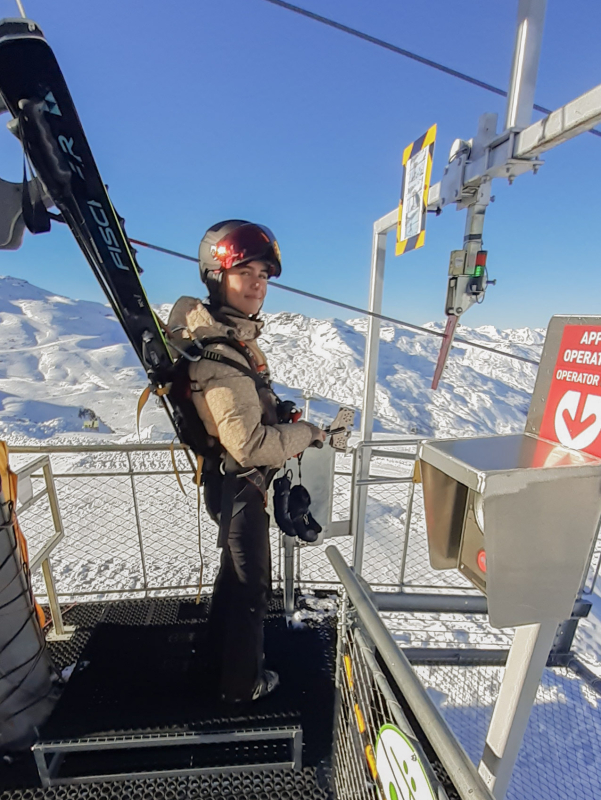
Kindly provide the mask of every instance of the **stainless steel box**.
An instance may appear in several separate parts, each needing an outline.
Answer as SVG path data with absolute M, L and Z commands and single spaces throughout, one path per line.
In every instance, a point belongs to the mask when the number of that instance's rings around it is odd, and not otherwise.
M 514 435 L 424 442 L 419 452 L 431 564 L 436 569 L 457 568 L 488 596 L 489 619 L 496 628 L 569 618 L 586 568 L 601 512 L 601 459 L 549 442 L 531 434 Z

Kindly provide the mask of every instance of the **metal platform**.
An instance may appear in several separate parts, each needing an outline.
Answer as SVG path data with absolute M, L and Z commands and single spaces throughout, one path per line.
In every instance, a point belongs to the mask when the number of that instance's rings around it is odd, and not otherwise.
M 324 800 L 330 796 L 328 778 L 334 708 L 335 618 L 329 618 L 296 631 L 285 626 L 281 597 L 271 601 L 266 623 L 265 658 L 280 673 L 282 684 L 275 694 L 257 703 L 228 706 L 217 700 L 215 688 L 205 675 L 204 633 L 207 610 L 206 600 L 197 606 L 190 598 L 157 598 L 106 603 L 82 603 L 65 612 L 66 621 L 77 626 L 72 640 L 49 645 L 59 668 L 76 666 L 55 709 L 42 730 L 32 753 L 0 772 L 0 798 L 15 800 L 48 797 L 144 797 L 149 790 L 153 797 L 161 797 L 163 786 L 166 798 L 219 797 L 275 797 L 287 792 L 291 798 L 309 797 Z M 302 702 L 310 691 L 315 703 Z

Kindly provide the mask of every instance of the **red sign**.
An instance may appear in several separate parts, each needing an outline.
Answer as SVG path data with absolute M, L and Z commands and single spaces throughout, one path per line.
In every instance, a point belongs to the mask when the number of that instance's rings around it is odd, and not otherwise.
M 601 326 L 567 325 L 564 329 L 540 430 L 541 437 L 561 444 L 567 447 L 601 457 Z

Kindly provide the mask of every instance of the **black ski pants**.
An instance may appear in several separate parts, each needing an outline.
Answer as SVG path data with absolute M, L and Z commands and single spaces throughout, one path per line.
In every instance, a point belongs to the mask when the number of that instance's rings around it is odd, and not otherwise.
M 219 522 L 224 504 L 224 489 L 234 492 L 232 514 L 227 534 L 221 537 L 222 554 L 220 570 L 215 582 L 208 623 L 208 644 L 211 660 L 217 672 L 220 692 L 227 701 L 250 701 L 263 667 L 263 624 L 271 591 L 271 565 L 269 535 L 269 517 L 265 511 L 262 493 L 245 479 L 229 476 L 225 480 L 221 474 L 205 478 L 205 502 L 212 518 Z

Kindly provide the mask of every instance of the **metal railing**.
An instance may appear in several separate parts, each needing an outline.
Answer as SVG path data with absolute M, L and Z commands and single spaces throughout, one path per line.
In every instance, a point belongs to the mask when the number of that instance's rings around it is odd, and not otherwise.
M 387 590 L 404 591 L 446 591 L 471 595 L 476 591 L 458 571 L 449 570 L 442 572 L 430 568 L 421 487 L 413 478 L 417 449 L 424 437 L 403 439 L 376 439 L 358 443 L 354 452 L 351 489 L 353 500 L 351 516 L 351 531 L 354 541 L 352 560 L 353 568 L 370 584 Z
M 25 533 L 34 551 L 47 538 L 48 512 L 62 508 L 61 533 L 47 545 L 52 548 L 56 593 L 62 599 L 102 599 L 110 597 L 136 597 L 154 594 L 192 593 L 198 590 L 200 564 L 196 488 L 183 446 L 157 443 L 153 444 L 121 444 L 13 446 L 10 460 L 26 470 L 36 501 L 21 504 L 19 514 Z M 286 586 L 288 598 L 293 597 L 293 589 L 309 585 L 333 585 L 337 580 L 321 547 L 293 545 L 275 528 L 270 531 L 274 586 Z M 216 547 L 217 530 L 201 502 L 201 544 L 205 567 L 203 583 L 209 591 L 218 570 L 221 552 Z M 348 530 L 351 472 L 343 466 L 335 472 L 336 487 L 334 509 L 339 531 Z M 45 475 L 50 469 L 50 457 L 54 465 L 53 499 L 48 497 L 42 487 Z M 34 576 L 34 589 L 41 598 L 52 595 L 38 576 Z M 176 469 L 187 492 L 183 495 L 178 485 Z M 46 454 L 30 464 L 29 458 L 40 453 Z M 350 537 L 344 534 L 339 540 L 350 541 Z
M 190 468 L 180 446 L 172 453 L 188 495 L 183 495 L 178 487 L 169 444 L 11 447 L 12 468 L 25 467 L 32 485 L 17 513 L 37 563 L 48 543 L 49 515 L 52 511 L 50 495 L 44 494 L 45 476 L 41 461 L 29 463 L 33 453 L 51 460 L 64 531 L 51 553 L 57 597 L 63 601 L 196 593 L 198 584 L 199 564 L 195 489 Z M 366 489 L 366 516 L 363 541 L 363 577 L 373 588 L 371 604 L 379 606 L 381 623 L 395 642 L 403 646 L 424 686 L 438 688 L 448 672 L 450 691 L 480 698 L 473 708 L 480 724 L 476 729 L 466 716 L 464 731 L 460 714 L 452 709 L 448 721 L 473 758 L 478 760 L 481 728 L 499 687 L 502 668 L 501 649 L 510 646 L 513 632 L 491 629 L 486 620 L 486 600 L 473 590 L 457 572 L 432 572 L 429 564 L 420 486 L 411 480 L 417 440 L 364 442 L 354 454 L 339 457 L 336 470 L 335 517 L 346 530 L 354 493 Z M 283 537 L 273 529 L 271 537 L 274 586 L 284 586 L 285 561 L 299 589 L 340 588 L 340 579 L 325 552 L 333 540 L 348 564 L 357 550 L 354 535 L 341 534 L 319 546 L 303 545 L 284 551 Z M 343 644 L 372 681 L 357 702 L 372 721 L 366 724 L 374 737 L 389 719 L 402 731 L 402 718 L 368 654 L 372 636 L 356 625 Z M 356 798 L 378 796 L 363 749 L 357 750 L 355 717 L 347 716 L 345 723 L 355 738 L 340 750 L 340 758 L 363 758 L 348 780 L 355 782 Z M 215 527 L 202 508 L 201 522 L 206 588 L 209 592 L 219 564 Z M 544 679 L 571 686 L 575 695 L 589 690 L 570 664 L 564 675 L 556 670 Z M 358 475 L 357 453 L 369 454 L 369 481 L 352 486 Z M 39 570 L 34 576 L 34 588 L 40 600 L 47 590 Z M 576 696 L 569 709 L 573 717 L 584 713 Z M 357 530 L 355 516 L 349 533 Z M 454 702 L 460 710 L 463 696 Z M 347 690 L 346 703 L 353 698 Z M 387 616 L 382 610 L 397 611 Z
M 48 538 L 45 530 L 37 531 L 28 539 L 29 559 L 29 571 L 32 576 L 41 569 L 52 620 L 52 628 L 46 635 L 48 640 L 66 640 L 72 635 L 73 627 L 64 625 L 61 609 L 58 600 L 50 556 L 55 549 L 64 538 L 64 529 L 49 455 L 43 455 L 27 464 L 16 472 L 18 481 L 17 512 L 20 516 L 45 500 L 49 509 L 53 532 Z M 34 494 L 32 480 L 33 475 L 40 476 L 43 482 L 41 488 Z
M 369 749 L 376 746 L 375 737 L 386 723 L 395 722 L 406 737 L 415 741 L 416 736 L 377 665 L 376 659 L 371 655 L 355 619 L 349 615 L 346 603 L 341 618 L 337 680 L 340 696 L 339 728 L 336 732 L 334 778 L 340 800 L 377 797 L 377 754 L 372 763 Z M 492 800 L 492 795 L 480 777 L 475 767 L 431 699 L 419 678 L 391 635 L 365 590 L 335 547 L 331 544 L 327 549 L 327 555 L 341 582 L 360 623 L 387 667 L 394 682 L 407 702 L 417 722 L 462 800 Z M 432 784 L 434 771 L 425 758 L 421 747 L 414 745 L 415 752 Z M 353 679 L 353 671 L 363 673 L 360 681 Z M 406 770 L 392 770 L 401 777 Z M 360 737 L 355 733 L 354 728 L 359 730 Z M 369 770 L 360 767 L 366 763 Z M 371 697 L 366 696 L 371 689 Z
M 159 444 L 14 446 L 10 455 L 24 463 L 34 454 L 53 459 L 55 502 L 42 495 L 44 472 L 40 462 L 29 468 L 26 480 L 33 480 L 36 502 L 25 503 L 18 509 L 33 552 L 47 536 L 47 515 L 60 505 L 65 522 L 56 516 L 56 525 L 64 525 L 66 535 L 58 534 L 51 544 L 59 597 L 98 597 L 196 591 L 198 583 L 199 567 L 196 492 L 192 479 L 193 475 L 181 446 Z M 343 555 L 375 590 L 410 595 L 435 592 L 444 607 L 443 596 L 481 597 L 458 571 L 434 571 L 429 564 L 421 486 L 412 481 L 416 450 L 420 438 L 361 441 L 348 456 L 338 456 L 335 475 L 334 518 L 337 522 L 336 543 Z M 285 553 L 280 534 L 274 529 L 271 537 L 274 584 L 283 585 L 286 561 L 297 589 L 336 586 L 338 582 L 325 554 L 325 545 L 296 545 Z M 218 569 L 219 553 L 215 545 L 216 528 L 201 505 L 202 548 L 205 561 L 205 583 L 210 587 Z M 600 561 L 597 546 L 585 591 L 591 592 Z M 181 494 L 175 475 L 175 462 L 188 495 Z M 359 517 L 358 498 L 364 492 L 364 515 Z M 37 592 L 45 590 L 39 580 L 35 587 Z

